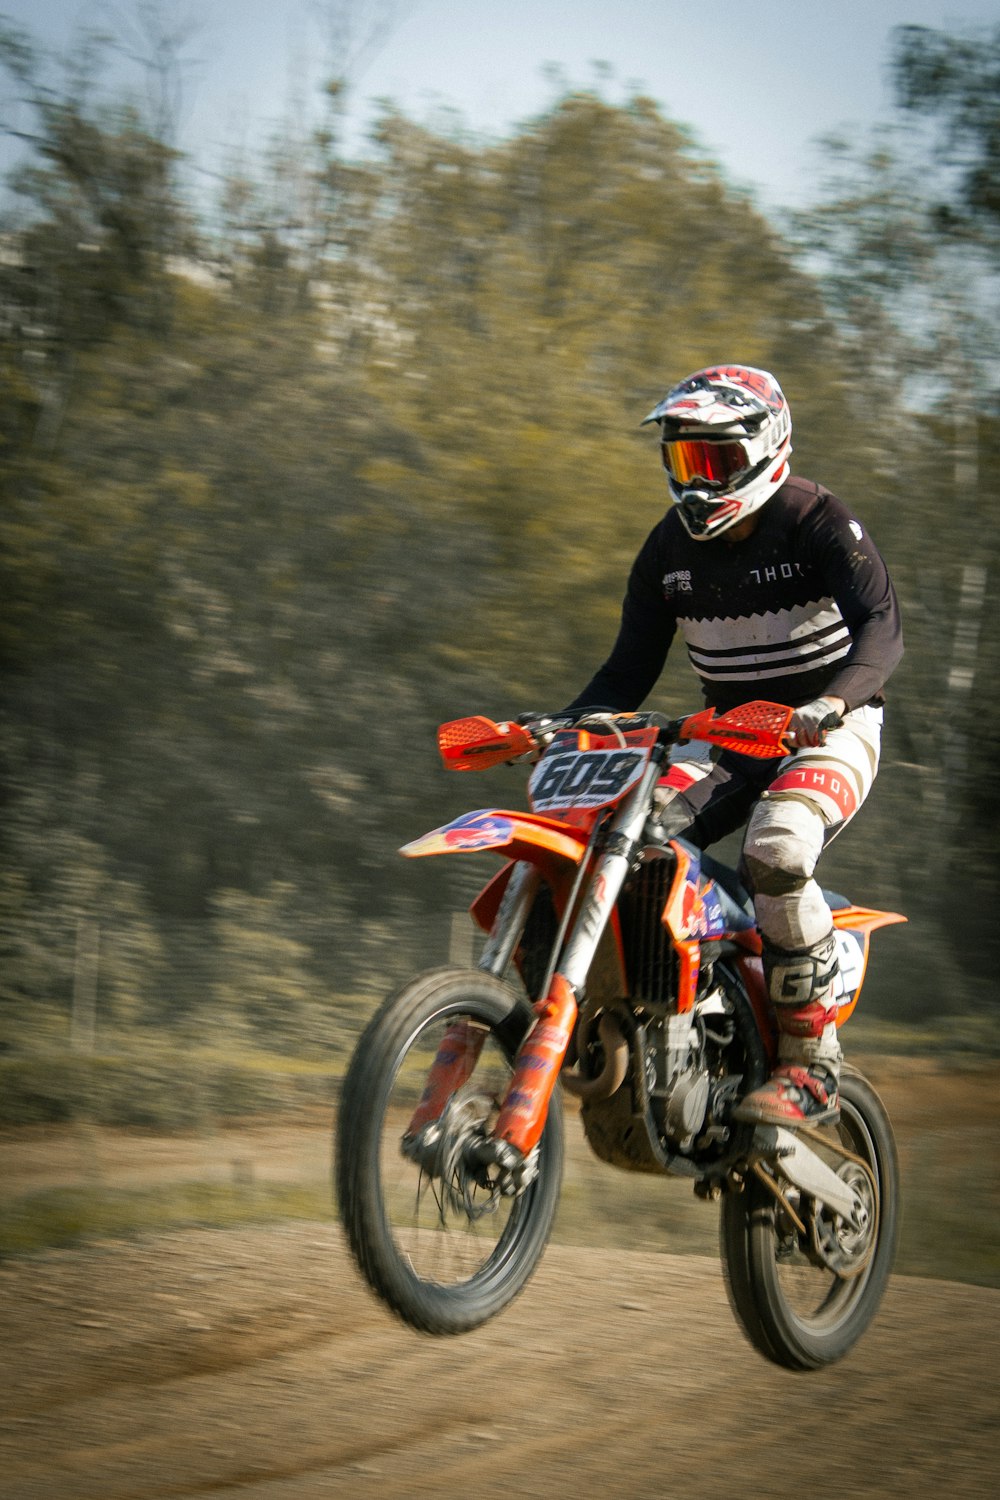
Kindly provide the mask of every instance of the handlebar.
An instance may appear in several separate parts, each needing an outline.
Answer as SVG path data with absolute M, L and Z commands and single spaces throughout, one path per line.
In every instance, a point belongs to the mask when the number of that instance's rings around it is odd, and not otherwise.
M 793 711 L 789 706 L 756 700 L 717 716 L 712 708 L 672 719 L 654 711 L 619 712 L 588 707 L 576 713 L 550 716 L 524 716 L 518 721 L 538 740 L 548 742 L 560 729 L 607 726 L 612 733 L 653 728 L 657 730 L 657 743 L 666 748 L 693 740 L 704 740 L 752 757 L 771 758 L 788 753 L 793 747 L 786 738 Z
M 517 721 L 497 723 L 483 717 L 461 719 L 442 725 L 438 732 L 439 749 L 446 768 L 458 770 L 484 769 L 499 763 L 535 758 L 548 747 L 555 735 L 566 729 L 604 726 L 606 731 L 623 737 L 628 731 L 656 728 L 658 744 L 666 747 L 696 738 L 754 758 L 777 758 L 793 749 L 786 736 L 793 710 L 787 706 L 756 700 L 717 716 L 712 708 L 672 720 L 655 712 L 618 712 L 590 707 L 577 712 L 552 715 L 522 715 Z

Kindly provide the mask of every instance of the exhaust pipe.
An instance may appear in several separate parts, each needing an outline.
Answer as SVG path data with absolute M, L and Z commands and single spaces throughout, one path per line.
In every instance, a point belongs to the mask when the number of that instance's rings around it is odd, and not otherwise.
M 597 1026 L 599 1039 L 604 1052 L 604 1066 L 598 1077 L 586 1078 L 576 1069 L 564 1068 L 560 1075 L 560 1081 L 569 1093 L 582 1100 L 597 1101 L 608 1099 L 614 1095 L 627 1077 L 629 1058 L 628 1043 L 616 1019 L 605 1010 L 599 1016 Z

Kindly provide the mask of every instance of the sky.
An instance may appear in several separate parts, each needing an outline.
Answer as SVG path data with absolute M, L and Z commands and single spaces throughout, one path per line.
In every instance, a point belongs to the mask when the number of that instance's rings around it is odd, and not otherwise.
M 653 98 L 667 117 L 690 128 L 700 148 L 720 162 L 730 182 L 752 190 L 764 209 L 799 205 L 810 198 L 823 162 L 816 140 L 825 134 L 867 129 L 890 115 L 891 91 L 886 69 L 892 27 L 909 23 L 954 30 L 1000 24 L 1000 0 L 768 0 L 755 4 L 671 0 L 482 0 L 150 0 L 174 21 L 192 20 L 178 144 L 204 161 L 219 161 L 228 147 L 252 144 L 297 101 L 312 100 L 330 70 L 329 17 L 350 14 L 357 42 L 379 36 L 350 66 L 349 146 L 361 152 L 379 98 L 390 98 L 413 118 L 431 120 L 453 110 L 473 133 L 500 136 L 549 106 L 561 90 L 553 81 L 553 69 L 568 87 L 597 87 L 613 103 L 640 92 Z M 136 0 L 0 0 L 0 13 L 52 48 L 71 51 L 82 24 L 110 24 L 134 11 Z M 18 118 L 7 83 L 0 87 L 0 120 Z

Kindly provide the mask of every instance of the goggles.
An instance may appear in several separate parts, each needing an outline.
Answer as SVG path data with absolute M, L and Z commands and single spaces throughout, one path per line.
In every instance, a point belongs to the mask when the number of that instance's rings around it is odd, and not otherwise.
M 661 442 L 661 449 L 664 466 L 671 477 L 681 485 L 687 485 L 698 478 L 707 484 L 727 486 L 729 482 L 750 470 L 752 465 L 745 443 L 738 439 L 710 441 L 680 438 Z

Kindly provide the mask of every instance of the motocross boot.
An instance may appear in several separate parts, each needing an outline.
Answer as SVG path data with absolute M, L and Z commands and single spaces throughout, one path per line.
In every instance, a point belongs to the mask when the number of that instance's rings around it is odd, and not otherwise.
M 768 994 L 774 1004 L 779 1040 L 777 1065 L 768 1081 L 745 1097 L 732 1112 L 737 1121 L 791 1127 L 828 1123 L 839 1118 L 839 1073 L 842 1056 L 836 1025 L 837 1006 L 835 994 L 838 964 L 834 931 L 808 949 L 791 952 L 764 944 L 763 957 Z

